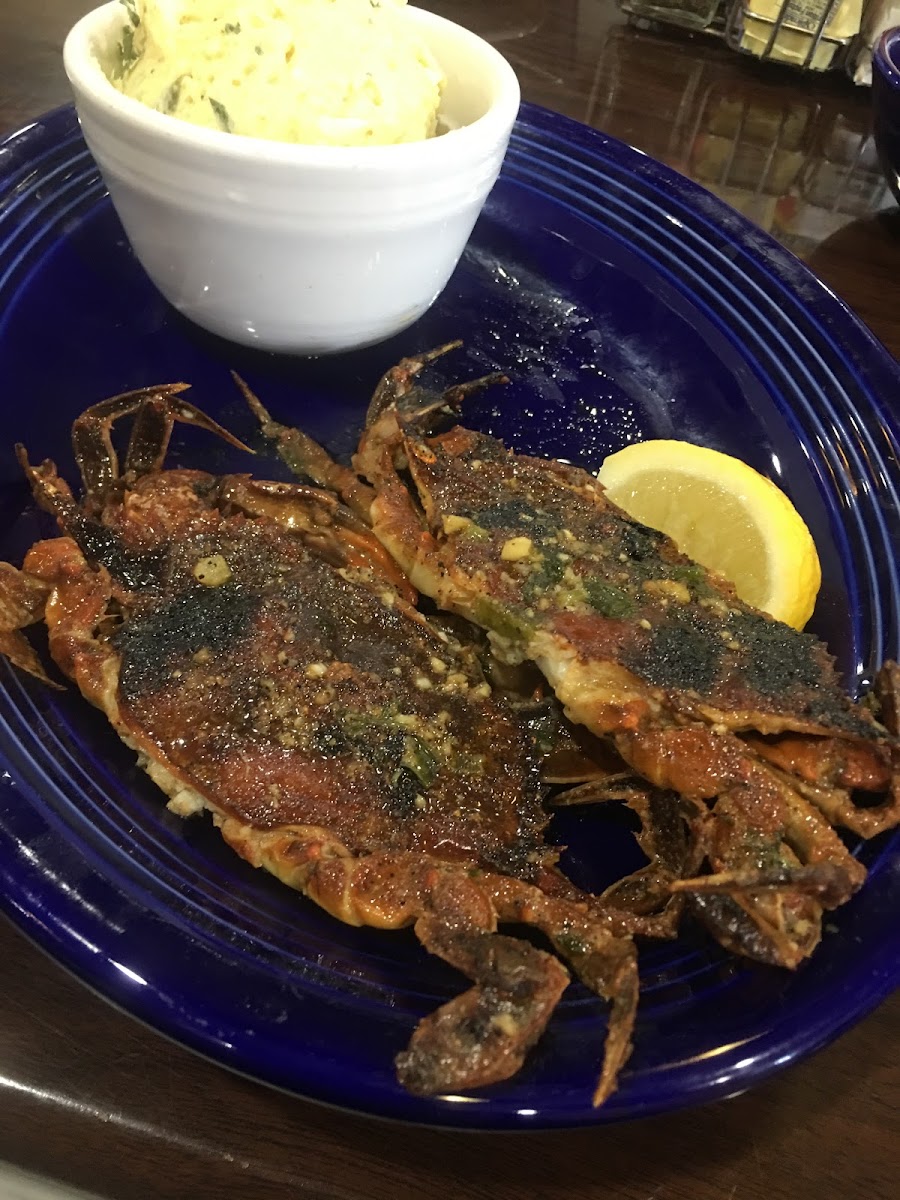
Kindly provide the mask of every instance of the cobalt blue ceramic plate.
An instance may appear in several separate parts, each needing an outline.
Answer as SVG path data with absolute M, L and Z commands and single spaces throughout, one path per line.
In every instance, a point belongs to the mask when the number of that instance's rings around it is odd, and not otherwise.
M 195 384 L 195 400 L 243 437 L 254 433 L 228 375 L 239 369 L 280 420 L 296 420 L 340 454 L 352 448 L 369 394 L 381 371 L 404 355 L 462 336 L 466 348 L 435 368 L 438 383 L 502 367 L 513 384 L 477 398 L 465 418 L 525 451 L 565 457 L 595 469 L 606 453 L 638 438 L 677 436 L 739 454 L 787 489 L 815 534 L 825 574 L 813 628 L 830 643 L 850 688 L 859 689 L 883 658 L 898 656 L 898 426 L 890 405 L 900 393 L 899 369 L 859 322 L 797 261 L 725 205 L 646 156 L 560 116 L 525 106 L 505 166 L 458 271 L 431 313 L 393 342 L 338 359 L 298 361 L 238 349 L 192 328 L 161 300 L 133 258 L 68 108 L 54 112 L 0 145 L 0 373 L 5 397 L 0 444 L 0 557 L 16 560 L 47 525 L 36 518 L 12 451 L 15 441 L 71 471 L 68 425 L 91 401 L 141 385 L 183 378 Z M 794 974 L 733 960 L 696 929 L 642 951 L 643 990 L 633 1057 L 613 1098 L 598 1112 L 589 1105 L 603 1034 L 603 1006 L 578 985 L 569 988 L 546 1035 L 516 1079 L 478 1094 L 417 1100 L 398 1089 L 391 1065 L 419 1017 L 462 988 L 460 978 L 418 948 L 411 934 L 350 929 L 237 859 L 202 818 L 186 823 L 166 813 L 163 800 L 98 714 L 71 692 L 52 692 L 0 665 L 0 866 L 4 909 L 20 928 L 92 988 L 148 1024 L 228 1067 L 295 1093 L 364 1112 L 436 1124 L 488 1128 L 564 1126 L 629 1118 L 733 1094 L 821 1046 L 873 1008 L 899 982 L 900 834 L 858 848 L 871 873 L 862 893 L 835 915 L 814 958 Z M 554 830 L 577 881 L 597 887 L 636 865 L 632 836 L 620 813 L 600 809 L 559 819 Z M 176 436 L 172 460 L 212 469 L 248 469 L 245 462 L 191 430 Z

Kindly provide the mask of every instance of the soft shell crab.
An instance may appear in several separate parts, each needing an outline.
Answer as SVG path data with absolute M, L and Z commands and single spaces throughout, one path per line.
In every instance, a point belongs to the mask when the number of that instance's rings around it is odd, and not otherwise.
M 517 1070 L 542 1031 L 570 977 L 562 958 L 589 987 L 612 1002 L 609 1031 L 595 1103 L 608 1096 L 628 1055 L 638 987 L 632 931 L 655 931 L 633 905 L 610 906 L 578 892 L 556 869 L 557 852 L 542 837 L 547 822 L 533 741 L 524 724 L 486 682 L 471 648 L 415 610 L 410 585 L 363 522 L 332 494 L 313 487 L 162 467 L 174 421 L 190 422 L 247 449 L 182 397 L 183 384 L 131 393 L 97 404 L 74 423 L 73 442 L 85 489 L 79 503 L 49 460 L 33 467 L 20 447 L 19 456 L 39 504 L 54 515 L 63 535 L 32 546 L 20 571 L 4 563 L 0 580 L 1 650 L 24 671 L 47 678 L 22 628 L 44 619 L 53 661 L 105 715 L 180 816 L 208 809 L 225 840 L 252 865 L 262 866 L 346 923 L 391 929 L 412 924 L 421 944 L 471 978 L 473 986 L 420 1023 L 396 1068 L 406 1088 L 424 1094 L 465 1089 L 505 1079 Z M 546 936 L 559 957 L 496 929 L 503 921 L 534 926 Z M 112 422 L 133 412 L 134 423 L 122 470 L 110 438 Z
M 398 365 L 384 377 L 372 401 L 352 472 L 336 464 L 302 434 L 277 424 L 253 401 L 266 431 L 291 467 L 336 490 L 364 517 L 413 585 L 439 605 L 487 630 L 496 656 L 507 663 L 534 662 L 572 719 L 604 740 L 618 761 L 608 777 L 566 797 L 568 802 L 624 798 L 636 806 L 650 831 L 668 813 L 688 822 L 702 872 L 687 880 L 650 863 L 657 891 L 683 895 L 725 948 L 768 963 L 794 968 L 813 951 L 821 936 L 823 911 L 844 903 L 862 884 L 866 872 L 835 831 L 840 826 L 868 838 L 900 822 L 900 743 L 897 738 L 900 671 L 895 663 L 884 664 L 867 704 L 855 705 L 843 691 L 826 648 L 812 636 L 790 629 L 741 603 L 730 584 L 687 559 L 664 535 L 637 523 L 606 500 L 598 480 L 577 467 L 509 452 L 498 440 L 461 427 L 430 436 L 436 414 L 454 412 L 471 389 L 499 379 L 496 375 L 434 395 L 415 384 L 422 367 L 453 344 Z

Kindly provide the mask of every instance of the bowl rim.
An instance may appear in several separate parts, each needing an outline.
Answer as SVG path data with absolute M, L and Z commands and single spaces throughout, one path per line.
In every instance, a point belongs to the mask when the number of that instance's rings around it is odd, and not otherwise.
M 429 11 L 408 4 L 405 10 L 413 21 L 429 30 L 452 30 L 470 43 L 473 52 L 491 68 L 499 93 L 487 111 L 475 121 L 434 138 L 397 144 L 354 147 L 291 143 L 210 129 L 164 114 L 120 92 L 109 79 L 91 50 L 91 41 L 125 16 L 120 0 L 110 0 L 81 17 L 69 31 L 63 45 L 63 63 L 77 103 L 83 95 L 109 116 L 143 134 L 189 150 L 237 162 L 358 170 L 362 168 L 392 172 L 422 161 L 444 159 L 452 146 L 454 158 L 475 155 L 509 135 L 521 102 L 520 83 L 511 65 L 494 46 L 464 26 Z
M 875 73 L 881 77 L 891 88 L 900 90 L 900 69 L 891 56 L 891 52 L 900 42 L 900 26 L 894 26 L 885 30 L 878 39 L 873 49 L 873 66 Z

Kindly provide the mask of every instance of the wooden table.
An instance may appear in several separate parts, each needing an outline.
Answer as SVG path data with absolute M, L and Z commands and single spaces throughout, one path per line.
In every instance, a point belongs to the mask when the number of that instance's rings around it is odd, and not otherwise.
M 0 1158 L 120 1200 L 256 1200 L 297 1195 L 315 1200 L 455 1200 L 602 1200 L 875 1200 L 897 1194 L 900 1093 L 900 996 L 889 1002 L 835 1045 L 745 1096 L 708 1107 L 625 1126 L 532 1135 L 473 1135 L 394 1126 L 329 1110 L 264 1089 L 200 1060 L 109 1007 L 0 921 Z M 868 95 L 841 78 L 805 76 L 742 59 L 712 39 L 645 32 L 626 27 L 612 0 L 448 0 L 426 5 L 462 21 L 498 42 L 520 74 L 524 96 L 621 137 L 706 184 L 791 246 L 861 315 L 892 351 L 900 355 L 900 216 L 879 178 L 868 133 Z M 0 136 L 69 98 L 60 58 L 62 37 L 90 0 L 4 0 L 0 14 Z

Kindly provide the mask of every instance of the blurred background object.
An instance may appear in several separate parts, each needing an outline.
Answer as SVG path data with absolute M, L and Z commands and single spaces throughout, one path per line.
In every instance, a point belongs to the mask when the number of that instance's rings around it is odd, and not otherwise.
M 726 28 L 726 40 L 730 46 L 762 58 L 810 70 L 825 70 L 838 63 L 839 53 L 860 32 L 862 16 L 862 0 L 731 0 Z
M 854 82 L 861 85 L 872 85 L 872 56 L 874 47 L 883 32 L 889 28 L 900 25 L 900 0 L 868 0 L 864 5 L 862 25 L 860 35 L 852 47 L 849 65 Z
M 762 59 L 812 71 L 842 68 L 860 85 L 871 84 L 871 49 L 884 29 L 900 24 L 900 0 L 620 0 L 620 7 L 637 25 L 675 26 L 695 32 L 702 32 L 724 39 L 732 49 Z
M 654 20 L 696 31 L 708 30 L 715 26 L 718 33 L 722 30 L 724 18 L 722 12 L 725 6 L 723 0 L 622 0 L 621 6 L 623 11 L 636 17 Z
M 839 77 L 830 88 L 807 92 L 797 86 L 794 70 L 759 72 L 759 83 L 736 69 L 715 43 L 693 45 L 690 54 L 672 53 L 677 43 L 663 31 L 639 30 L 627 25 L 608 31 L 597 58 L 586 112 L 580 115 L 588 124 L 637 145 L 699 182 L 805 258 L 815 245 L 859 217 L 893 207 L 894 202 L 878 163 L 867 105 L 859 105 L 859 93 Z M 648 82 L 638 86 L 637 79 L 652 80 L 681 98 L 664 112 L 653 105 Z M 643 114 L 653 108 L 652 122 Z

